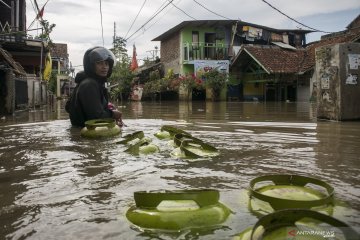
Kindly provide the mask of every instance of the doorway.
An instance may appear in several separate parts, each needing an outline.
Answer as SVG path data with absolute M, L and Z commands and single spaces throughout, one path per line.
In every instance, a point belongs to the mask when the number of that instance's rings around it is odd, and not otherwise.
M 204 53 L 205 59 L 215 59 L 216 40 L 216 34 L 214 33 L 205 33 L 205 46 Z

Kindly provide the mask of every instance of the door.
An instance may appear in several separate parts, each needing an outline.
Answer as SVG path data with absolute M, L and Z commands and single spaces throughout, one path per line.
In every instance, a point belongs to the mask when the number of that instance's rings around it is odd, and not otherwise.
M 204 56 L 205 54 L 205 59 L 215 59 L 216 40 L 216 33 L 205 33 L 205 47 L 204 52 L 205 50 Z

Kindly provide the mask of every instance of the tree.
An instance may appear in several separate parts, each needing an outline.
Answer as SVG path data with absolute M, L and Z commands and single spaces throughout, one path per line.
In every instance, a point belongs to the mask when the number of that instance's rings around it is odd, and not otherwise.
M 128 56 L 126 46 L 126 40 L 123 38 L 118 36 L 114 36 L 113 41 L 113 48 L 110 49 L 114 54 L 117 60 L 120 61 L 126 56 L 127 58 Z
M 131 83 L 135 75 L 130 71 L 130 60 L 127 53 L 126 46 L 126 40 L 121 37 L 115 36 L 113 43 L 113 48 L 110 49 L 114 54 L 118 62 L 113 68 L 112 74 L 109 80 L 112 86 L 117 85 L 111 89 L 110 94 L 113 99 L 123 98 L 124 96 L 128 96 L 131 91 Z
M 51 24 L 46 20 L 40 20 L 40 23 L 43 29 L 42 33 L 38 36 L 35 38 L 41 39 L 48 42 L 49 46 L 52 46 L 53 44 L 53 43 L 50 37 L 50 33 L 54 30 L 52 29 L 57 25 L 55 24 Z

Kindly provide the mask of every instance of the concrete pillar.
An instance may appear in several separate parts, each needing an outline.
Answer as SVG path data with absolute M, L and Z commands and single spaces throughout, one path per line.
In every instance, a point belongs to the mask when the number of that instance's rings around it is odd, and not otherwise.
M 342 43 L 344 44 L 339 44 L 321 47 L 316 49 L 316 69 L 315 67 L 317 86 L 317 117 L 327 119 L 340 121 L 345 120 L 353 120 L 360 119 L 360 84 L 359 80 L 360 74 L 360 43 Z

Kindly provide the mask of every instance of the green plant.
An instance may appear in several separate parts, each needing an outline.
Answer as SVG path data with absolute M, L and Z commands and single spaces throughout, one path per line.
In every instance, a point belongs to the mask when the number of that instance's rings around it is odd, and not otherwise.
M 205 77 L 205 82 L 206 86 L 212 89 L 216 92 L 220 91 L 221 90 L 225 87 L 227 78 L 227 74 L 226 73 L 222 73 L 216 70 L 211 70 L 203 74 L 204 79 Z
M 41 25 L 43 30 L 41 34 L 40 34 L 35 38 L 40 39 L 41 39 L 47 42 L 49 42 L 48 43 L 50 47 L 54 46 L 54 45 L 50 37 L 50 33 L 54 30 L 52 29 L 57 25 L 55 24 L 50 24 L 49 21 L 45 20 L 40 20 L 40 25 Z
M 225 88 L 227 79 L 227 74 L 225 73 L 220 72 L 216 70 L 211 70 L 203 74 L 203 76 L 205 79 L 205 84 L 207 87 L 212 89 L 213 97 L 212 95 L 213 100 L 217 100 L 219 98 L 221 90 Z
M 112 99 L 116 99 L 120 97 L 122 99 L 123 96 L 128 96 L 131 91 L 131 84 L 134 77 L 134 75 L 130 69 L 130 63 L 129 59 L 126 54 L 124 54 L 118 63 L 113 68 L 111 77 L 109 79 L 110 84 L 112 85 L 116 85 L 116 87 L 113 87 L 110 92 L 110 97 L 111 95 Z
M 57 82 L 57 72 L 53 72 L 55 71 L 51 72 L 51 74 L 50 79 L 48 83 L 49 91 L 50 91 L 55 94 L 56 94 Z
M 193 74 L 187 74 L 184 76 L 180 76 L 178 79 L 179 84 L 186 88 L 190 90 L 191 89 L 195 88 L 200 89 L 204 87 L 204 82 L 203 80 L 198 78 Z

